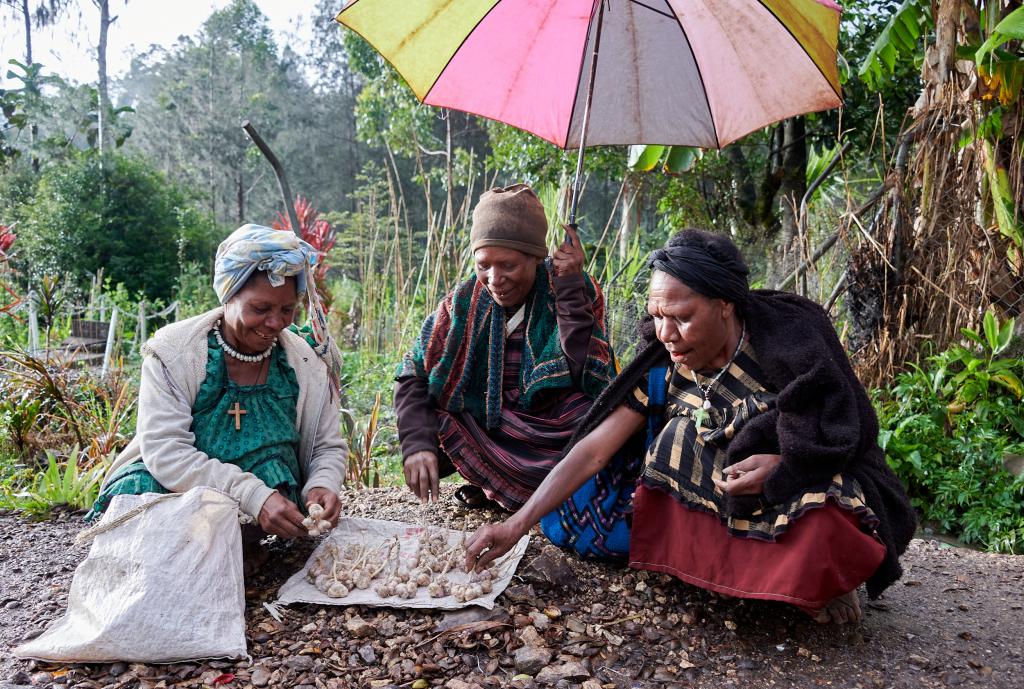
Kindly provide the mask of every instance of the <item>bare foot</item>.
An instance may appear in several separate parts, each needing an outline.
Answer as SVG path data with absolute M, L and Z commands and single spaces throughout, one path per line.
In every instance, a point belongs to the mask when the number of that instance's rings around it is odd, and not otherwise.
M 862 614 L 856 591 L 851 591 L 830 601 L 814 616 L 814 620 L 820 624 L 855 624 L 861 622 Z

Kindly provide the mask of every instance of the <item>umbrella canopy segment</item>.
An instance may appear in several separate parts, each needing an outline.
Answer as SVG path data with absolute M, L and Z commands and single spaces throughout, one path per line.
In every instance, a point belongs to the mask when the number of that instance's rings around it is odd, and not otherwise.
M 469 112 L 521 128 L 566 149 L 580 145 L 594 42 L 601 39 L 586 145 L 645 143 L 719 148 L 774 121 L 841 105 L 836 55 L 840 8 L 829 0 L 605 0 L 605 11 L 599 14 L 597 0 L 354 0 L 338 15 L 338 21 L 359 33 L 393 64 L 422 102 Z

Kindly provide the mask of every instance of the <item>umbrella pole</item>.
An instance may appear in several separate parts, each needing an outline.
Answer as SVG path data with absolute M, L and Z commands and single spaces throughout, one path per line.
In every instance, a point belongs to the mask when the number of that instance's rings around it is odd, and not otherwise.
M 598 10 L 595 39 L 589 75 L 578 155 L 570 205 L 569 225 L 575 227 L 578 206 L 582 183 L 582 177 L 587 133 L 589 125 L 596 73 L 601 37 L 605 0 L 597 0 Z M 571 245 L 571 239 L 567 233 L 565 241 Z

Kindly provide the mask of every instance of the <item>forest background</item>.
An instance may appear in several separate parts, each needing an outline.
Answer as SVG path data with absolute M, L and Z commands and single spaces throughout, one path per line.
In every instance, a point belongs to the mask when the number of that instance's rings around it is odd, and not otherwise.
M 352 448 L 347 474 L 353 487 L 402 481 L 390 392 L 395 367 L 438 298 L 469 273 L 468 219 L 477 196 L 491 186 L 524 181 L 536 187 L 548 210 L 555 242 L 576 158 L 516 129 L 463 114 L 419 105 L 401 79 L 365 42 L 333 22 L 340 0 L 311 1 L 313 39 L 278 45 L 257 1 L 237 0 L 210 15 L 195 34 L 139 54 L 124 74 L 108 75 L 106 48 L 121 3 L 104 0 L 0 0 L 4 31 L 24 34 L 23 54 L 4 56 L 8 87 L 0 94 L 0 507 L 43 516 L 55 505 L 88 506 L 111 458 L 133 434 L 140 340 L 169 318 L 192 316 L 216 305 L 210 278 L 215 247 L 233 229 L 246 221 L 290 227 L 272 171 L 239 127 L 250 120 L 284 163 L 296 199 L 301 234 L 322 252 L 317 277 L 330 308 L 332 329 L 345 354 L 345 432 Z M 590 150 L 579 219 L 590 271 L 604 285 L 616 352 L 625 363 L 643 307 L 646 253 L 683 227 L 703 227 L 728 234 L 742 247 L 753 269 L 754 286 L 798 291 L 826 306 L 880 412 L 880 442 L 930 529 L 994 551 L 1024 553 L 1024 384 L 1017 316 L 1024 302 L 1024 246 L 1021 91 L 1024 80 L 1024 10 L 1019 2 L 884 0 L 845 2 L 840 44 L 845 107 L 774 124 L 718 152 L 655 146 Z M 31 34 L 74 16 L 99 26 L 95 81 L 76 84 L 33 59 Z M 106 321 L 117 306 L 116 358 L 104 373 L 63 352 L 76 319 Z

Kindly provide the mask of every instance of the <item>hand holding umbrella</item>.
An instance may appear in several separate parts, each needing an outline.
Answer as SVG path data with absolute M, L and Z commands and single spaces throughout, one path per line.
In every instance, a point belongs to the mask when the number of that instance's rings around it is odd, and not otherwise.
M 566 240 L 554 252 L 552 257 L 556 275 L 563 276 L 574 274 L 582 275 L 585 258 L 584 252 L 575 226 L 567 224 L 561 225 L 566 233 Z

